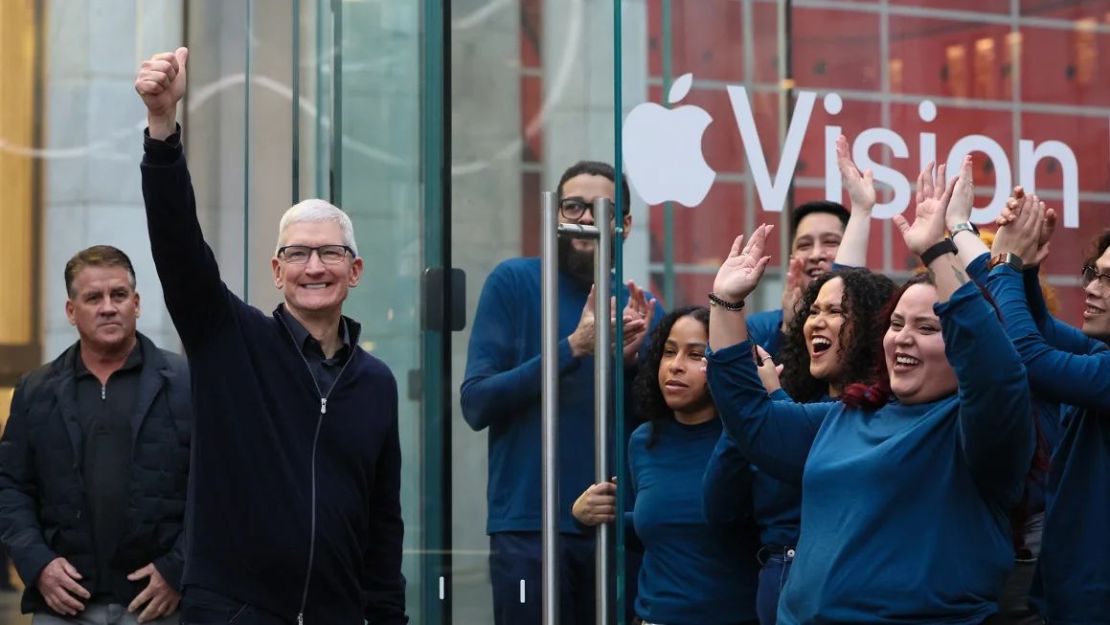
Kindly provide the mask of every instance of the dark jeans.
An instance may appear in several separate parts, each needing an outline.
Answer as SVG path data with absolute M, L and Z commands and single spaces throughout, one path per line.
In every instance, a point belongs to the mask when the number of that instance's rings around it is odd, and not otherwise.
M 490 572 L 493 595 L 494 625 L 539 625 L 541 621 L 542 572 L 541 559 L 542 549 L 541 534 L 537 532 L 504 532 L 491 535 Z M 560 580 L 560 625 L 593 625 L 595 613 L 595 554 L 593 537 L 561 533 L 559 551 L 561 575 Z
M 781 591 L 786 582 L 791 565 L 794 558 L 794 547 L 774 549 L 764 547 L 759 554 L 762 567 L 759 573 L 758 582 L 756 610 L 760 625 L 775 625 Z
M 256 607 L 204 588 L 190 586 L 186 588 L 182 602 L 181 615 L 181 625 L 288 625 L 293 622 Z

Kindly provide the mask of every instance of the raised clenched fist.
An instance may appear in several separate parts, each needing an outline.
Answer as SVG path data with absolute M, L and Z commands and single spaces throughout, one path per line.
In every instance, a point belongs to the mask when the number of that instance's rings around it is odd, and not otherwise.
M 186 65 L 188 57 L 188 48 L 181 47 L 173 52 L 158 53 L 142 63 L 135 82 L 135 88 L 148 110 L 148 121 L 151 136 L 156 139 L 164 139 L 176 130 L 176 106 L 185 94 L 186 86 Z

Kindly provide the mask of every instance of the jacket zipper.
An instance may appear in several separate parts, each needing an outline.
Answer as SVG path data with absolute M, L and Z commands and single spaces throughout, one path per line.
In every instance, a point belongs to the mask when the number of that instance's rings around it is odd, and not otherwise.
M 296 343 L 295 338 L 283 319 L 282 324 L 294 345 L 295 350 L 303 361 L 315 388 L 320 398 L 320 410 L 317 416 L 317 423 L 313 441 L 311 457 L 311 513 L 309 554 L 302 593 L 300 608 L 297 615 L 297 625 L 304 625 L 304 615 L 311 578 L 311 572 L 314 561 L 317 513 L 316 472 L 316 458 L 319 436 L 327 409 L 327 401 L 350 362 L 354 356 L 354 346 L 352 346 L 347 359 L 329 388 L 327 394 L 322 393 L 311 367 L 300 348 Z M 350 341 L 349 329 L 344 319 L 344 328 Z

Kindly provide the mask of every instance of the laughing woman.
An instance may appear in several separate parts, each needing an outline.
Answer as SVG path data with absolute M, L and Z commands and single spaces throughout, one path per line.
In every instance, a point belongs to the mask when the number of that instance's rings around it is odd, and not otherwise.
M 838 397 L 850 383 L 873 382 L 880 354 L 875 348 L 885 330 L 876 320 L 896 287 L 886 276 L 846 266 L 866 263 L 867 236 L 876 192 L 869 172 L 860 173 L 848 157 L 846 138 L 839 138 L 838 161 L 844 186 L 851 200 L 851 215 L 832 271 L 813 280 L 805 292 L 785 336 L 781 355 L 782 390 L 776 390 L 779 382 L 773 364 L 764 352 L 759 355 L 759 372 L 773 399 L 823 403 Z M 797 552 L 796 547 L 801 524 L 801 481 L 783 481 L 751 465 L 728 434 L 721 438 L 707 468 L 702 492 L 706 518 L 710 523 L 728 522 L 736 494 L 750 478 L 755 521 L 761 545 L 757 557 L 761 566 L 757 596 L 757 611 L 761 625 L 775 625 L 780 595 Z
M 896 295 L 881 348 L 887 372 L 874 387 L 850 386 L 839 403 L 807 405 L 769 399 L 755 369 L 740 303 L 754 290 L 770 258 L 762 255 L 770 227 L 758 227 L 742 252 L 738 238 L 715 280 L 710 322 L 713 350 L 709 357 L 708 381 L 728 431 L 753 463 L 781 479 L 802 481 L 802 525 L 796 560 L 780 600 L 778 623 L 940 623 L 970 625 L 981 623 L 997 611 L 996 599 L 1013 562 L 1007 513 L 1018 501 L 1034 447 L 1025 370 L 991 306 L 965 272 L 944 232 L 944 214 L 952 185 L 945 189 L 920 189 L 914 225 L 896 220 L 909 249 L 922 257 L 930 275 L 909 283 Z
M 637 428 L 630 437 L 628 455 L 635 501 L 631 515 L 635 532 L 644 548 L 634 612 L 646 623 L 673 625 L 735 625 L 755 623 L 755 599 L 754 534 L 748 525 L 751 504 L 749 492 L 734 492 L 734 524 L 709 526 L 702 516 L 700 499 L 702 478 L 707 462 L 723 429 L 707 387 L 705 355 L 709 312 L 703 307 L 678 309 L 664 317 L 652 337 L 646 361 L 636 382 L 637 407 L 648 422 Z M 573 515 L 587 527 L 614 520 L 616 486 L 610 482 L 591 486 L 574 502 Z

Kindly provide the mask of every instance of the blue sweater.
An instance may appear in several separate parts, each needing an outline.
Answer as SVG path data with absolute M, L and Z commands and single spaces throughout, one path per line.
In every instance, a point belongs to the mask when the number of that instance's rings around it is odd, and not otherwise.
M 644 554 L 635 606 L 636 613 L 645 621 L 670 625 L 730 625 L 754 620 L 757 573 L 753 535 L 747 521 L 750 514 L 749 492 L 733 492 L 736 511 L 732 523 L 709 526 L 702 514 L 700 502 L 701 483 L 708 459 L 721 436 L 722 426 L 719 418 L 697 425 L 684 425 L 674 421 L 664 422 L 652 447 L 646 447 L 654 424 L 643 424 L 631 435 L 628 454 L 635 496 L 633 514 L 635 530 L 644 548 Z
M 488 512 L 487 533 L 541 530 L 541 326 L 541 279 L 539 258 L 516 258 L 501 262 L 488 276 L 479 299 L 469 345 L 466 372 L 461 387 L 461 408 L 467 422 L 476 432 L 489 427 L 489 470 L 487 488 Z M 570 513 L 575 498 L 594 481 L 594 361 L 592 357 L 574 358 L 567 338 L 577 327 L 590 287 L 562 273 L 559 277 L 559 439 L 559 467 L 560 531 L 582 534 Z M 664 315 L 656 300 L 653 328 Z M 626 367 L 626 393 L 631 390 L 632 368 Z M 627 433 L 635 427 L 626 414 Z
M 754 314 L 747 317 L 747 328 L 752 341 L 762 347 L 773 357 L 777 358 L 782 345 L 783 335 L 781 329 L 783 318 L 783 309 L 775 309 Z
M 750 340 L 709 354 L 709 383 L 727 429 L 750 459 L 772 475 L 788 481 L 803 477 L 802 526 L 797 555 L 783 593 L 778 618 L 780 623 L 922 623 L 977 624 L 997 610 L 996 600 L 1014 561 L 1007 512 L 1018 502 L 1033 452 L 1033 431 L 1025 372 L 994 313 L 971 282 L 959 288 L 948 303 L 936 305 L 946 342 L 946 355 L 957 372 L 958 393 L 926 404 L 906 405 L 894 402 L 876 411 L 849 408 L 841 404 L 800 404 L 772 401 L 764 391 L 750 355 Z
M 1066 429 L 1054 455 L 1048 483 L 1048 503 L 1038 572 L 1045 619 L 1050 623 L 1072 625 L 1110 622 L 1110 431 L 1110 351 L 1104 343 L 1050 317 L 1037 299 L 1040 290 L 1031 288 L 1027 274 L 1025 285 L 1020 274 L 1002 265 L 992 271 L 987 285 L 1006 315 L 1005 328 L 1027 368 L 1032 390 L 1046 400 L 1065 404 L 1061 420 Z
M 148 139 L 141 176 L 152 252 L 169 311 L 189 358 L 195 416 L 188 491 L 187 553 L 183 585 L 210 589 L 293 620 L 304 602 L 304 616 L 307 623 L 405 623 L 405 580 L 401 572 L 403 528 L 400 503 L 401 462 L 398 427 L 398 400 L 395 380 L 385 364 L 358 347 L 359 324 L 347 319 L 353 348 L 327 399 L 326 415 L 312 375 L 279 309 L 269 316 L 236 297 L 222 282 L 216 260 L 202 236 L 185 157 L 176 133 L 165 142 Z
M 782 481 L 753 465 L 746 459 L 736 442 L 725 431 L 709 461 L 703 486 L 703 505 L 707 519 L 711 522 L 717 521 L 737 495 L 736 477 L 750 473 L 751 491 L 754 521 L 757 527 L 761 544 L 783 547 L 796 546 L 799 537 L 801 509 L 801 481 L 789 483 Z M 790 396 L 780 389 L 769 396 L 774 400 L 791 401 Z

